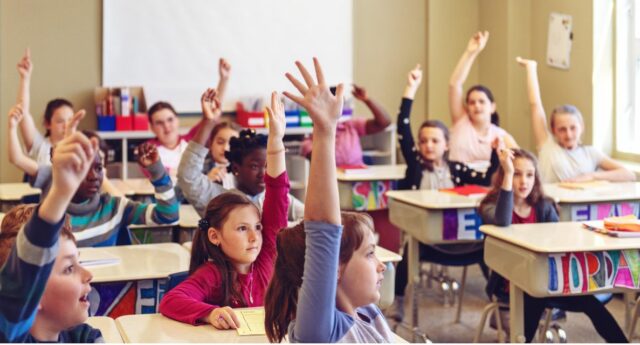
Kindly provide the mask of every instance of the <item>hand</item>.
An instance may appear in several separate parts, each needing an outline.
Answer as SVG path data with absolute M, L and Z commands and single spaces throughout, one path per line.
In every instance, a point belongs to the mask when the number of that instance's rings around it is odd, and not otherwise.
M 266 107 L 268 113 L 269 119 L 269 136 L 282 140 L 285 134 L 286 122 L 285 116 L 284 105 L 279 96 L 277 92 L 273 91 L 271 95 L 271 106 Z
M 219 75 L 220 79 L 224 79 L 226 80 L 230 77 L 231 66 L 228 62 L 228 61 L 223 58 L 220 58 L 218 67 Z
M 95 138 L 89 139 L 81 132 L 76 132 L 65 137 L 54 147 L 52 155 L 52 169 L 53 179 L 52 190 L 55 189 L 56 193 L 61 193 L 60 196 L 70 198 L 75 194 L 80 183 L 84 180 L 89 169 L 92 165 L 96 154 L 98 154 L 98 142 Z
M 467 48 L 467 52 L 474 54 L 476 54 L 480 52 L 484 49 L 489 38 L 489 32 L 487 31 L 481 32 L 483 31 L 478 31 L 480 32 L 475 33 L 469 41 L 468 44 Z
M 516 58 L 517 63 L 524 67 L 530 68 L 529 67 L 535 68 L 537 67 L 537 63 L 535 60 L 525 59 L 524 59 L 519 56 Z
M 498 155 L 499 157 L 500 163 L 504 171 L 504 174 L 507 175 L 512 176 L 514 172 L 514 164 L 513 166 L 514 155 L 512 150 L 503 148 L 498 151 Z
M 24 79 L 30 79 L 33 68 L 33 65 L 31 59 L 30 53 L 30 49 L 28 47 L 25 51 L 25 53 L 17 65 L 17 69 L 21 78 Z
M 207 175 L 209 179 L 210 180 L 214 182 L 222 182 L 224 178 L 227 174 L 227 169 L 228 168 L 219 166 L 220 167 L 215 167 L 211 169 Z
M 159 155 L 156 146 L 149 142 L 145 142 L 137 147 L 135 151 L 137 158 L 138 162 L 142 167 L 146 168 L 159 161 Z
M 22 105 L 18 104 L 13 106 L 10 110 L 8 115 L 9 121 L 9 129 L 15 129 L 20 122 L 22 121 L 23 117 L 23 112 Z
M 568 182 L 575 183 L 584 182 L 588 182 L 596 180 L 594 175 L 592 174 L 594 173 L 587 173 L 575 177 L 563 180 L 562 182 Z
M 409 87 L 417 89 L 420 84 L 421 84 L 422 76 L 422 72 L 420 64 L 417 64 L 415 68 L 410 71 L 408 75 L 408 85 Z
M 202 94 L 201 101 L 201 105 L 204 119 L 209 121 L 216 122 L 220 119 L 221 115 L 221 107 L 219 99 L 217 97 L 217 90 L 213 88 L 209 88 Z
M 368 101 L 368 97 L 367 90 L 363 87 L 353 84 L 353 86 L 352 95 L 357 99 L 363 102 L 364 102 Z
M 235 313 L 231 307 L 226 306 L 224 307 L 219 307 L 213 310 L 208 316 L 208 320 L 215 328 L 220 329 L 236 329 L 240 326 L 240 322 Z
M 499 152 L 501 150 L 506 148 L 506 145 L 503 138 L 500 136 L 496 136 L 496 138 L 492 141 L 491 145 L 492 149 L 494 149 Z
M 85 117 L 86 113 L 85 109 L 81 109 L 73 115 L 73 117 L 65 123 L 65 126 L 64 137 L 70 136 L 74 134 L 77 130 L 77 128 L 81 120 Z
M 340 83 L 336 89 L 336 96 L 333 95 L 325 81 L 321 67 L 317 59 L 313 58 L 317 81 L 314 81 L 312 77 L 303 65 L 298 61 L 295 62 L 305 81 L 306 85 L 304 85 L 289 73 L 285 75 L 302 95 L 302 97 L 293 95 L 285 90 L 284 95 L 307 110 L 314 124 L 314 127 L 321 130 L 335 129 L 342 112 L 344 85 Z

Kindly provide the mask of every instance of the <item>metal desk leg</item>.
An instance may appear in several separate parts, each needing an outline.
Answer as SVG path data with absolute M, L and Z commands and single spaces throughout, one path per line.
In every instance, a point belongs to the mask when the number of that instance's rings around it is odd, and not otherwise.
M 510 343 L 524 343 L 526 339 L 524 335 L 524 307 L 523 290 L 518 287 L 512 282 L 510 282 L 510 292 L 509 290 L 510 298 Z

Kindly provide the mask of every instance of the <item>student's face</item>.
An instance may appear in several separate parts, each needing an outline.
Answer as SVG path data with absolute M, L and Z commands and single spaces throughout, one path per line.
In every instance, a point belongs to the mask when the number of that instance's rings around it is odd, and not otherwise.
M 252 205 L 238 206 L 230 212 L 221 229 L 210 228 L 208 233 L 209 239 L 213 244 L 219 246 L 223 253 L 236 265 L 247 265 L 253 263 L 260 252 L 262 244 L 262 227 L 260 218 L 256 207 Z
M 237 188 L 245 193 L 253 196 L 263 192 L 265 188 L 264 178 L 266 163 L 266 149 L 261 148 L 252 151 L 244 157 L 241 165 L 235 164 L 237 163 L 232 164 L 232 170 L 236 176 Z
M 45 128 L 49 130 L 50 134 L 50 141 L 54 144 L 63 139 L 66 123 L 72 119 L 73 115 L 73 109 L 67 106 L 61 106 L 54 111 L 52 115 L 50 123 L 45 123 Z
M 526 199 L 531 192 L 535 182 L 535 167 L 529 159 L 525 158 L 516 158 L 514 162 L 514 167 L 513 188 L 515 197 L 521 199 Z
M 60 249 L 40 302 L 40 308 L 36 316 L 43 319 L 47 325 L 51 325 L 61 331 L 83 323 L 88 317 L 89 302 L 88 297 L 91 288 L 89 284 L 93 275 L 79 264 L 78 249 L 72 240 L 61 236 L 59 241 Z
M 161 109 L 161 110 L 154 112 L 151 118 L 151 129 L 161 143 L 165 146 L 172 148 L 178 143 L 179 133 L 178 134 L 179 125 L 179 121 L 175 113 L 174 113 L 169 109 Z
M 434 161 L 442 159 L 445 153 L 449 149 L 443 132 L 440 128 L 434 127 L 423 127 L 419 133 L 419 141 L 418 145 L 421 156 L 426 160 L 430 161 Z
M 104 174 L 103 155 L 101 151 L 98 151 L 95 156 L 91 166 L 85 178 L 80 185 L 74 197 L 74 201 L 83 201 L 91 198 L 99 192 L 103 182 Z
M 496 104 L 490 100 L 484 92 L 480 91 L 472 91 L 469 95 L 467 101 L 467 111 L 470 118 L 473 123 L 480 122 L 489 122 L 491 118 L 491 114 L 495 112 Z
M 568 149 L 573 149 L 577 147 L 579 143 L 582 132 L 582 127 L 578 117 L 572 114 L 561 113 L 556 115 L 554 119 L 553 134 L 556 140 L 561 147 Z
M 229 142 L 232 137 L 238 137 L 238 132 L 232 129 L 227 127 L 220 130 L 213 139 L 210 148 L 211 155 L 215 162 L 221 164 L 227 164 L 228 160 L 226 158 L 224 153 L 230 149 Z
M 385 270 L 385 265 L 375 256 L 375 240 L 372 231 L 367 231 L 367 234 L 359 248 L 353 254 L 350 260 L 344 265 L 340 265 L 340 270 L 338 284 L 338 288 L 348 299 L 350 303 L 354 308 L 377 302 L 380 298 L 379 290 L 383 280 L 383 274 Z

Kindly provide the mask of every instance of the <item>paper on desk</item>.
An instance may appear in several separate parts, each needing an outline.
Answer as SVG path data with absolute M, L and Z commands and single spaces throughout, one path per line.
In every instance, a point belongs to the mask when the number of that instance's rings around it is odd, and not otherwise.
M 264 335 L 266 334 L 264 326 L 265 312 L 263 308 L 259 308 L 255 309 L 250 309 L 240 310 L 236 309 L 237 315 L 240 322 L 240 326 L 241 327 L 237 328 L 238 335 Z
M 109 265 L 114 265 L 120 263 L 120 258 L 106 252 L 98 250 L 86 251 L 81 250 L 80 255 L 80 265 L 84 267 L 102 266 Z

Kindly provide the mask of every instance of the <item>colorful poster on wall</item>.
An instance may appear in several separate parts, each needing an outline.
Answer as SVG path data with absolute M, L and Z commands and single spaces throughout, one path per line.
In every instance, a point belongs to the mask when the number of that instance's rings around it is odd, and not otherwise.
M 481 224 L 481 219 L 476 209 L 445 209 L 443 212 L 443 240 L 478 240 L 483 238 L 483 234 L 480 232 L 479 228 Z
M 620 288 L 639 289 L 640 261 L 640 249 L 624 250 L 593 252 L 559 253 L 549 255 L 549 283 L 548 290 L 550 294 L 564 294 L 594 292 L 607 289 Z
M 92 289 L 89 295 L 90 306 L 89 315 L 94 316 L 107 316 L 114 318 L 124 315 L 158 313 L 159 302 L 166 291 L 166 279 L 158 280 L 145 280 L 130 282 L 101 283 L 91 284 Z
M 385 193 L 388 191 L 396 189 L 396 181 L 390 181 L 368 181 L 356 182 L 352 184 L 352 200 L 353 208 L 358 211 L 364 211 L 384 209 L 388 208 L 388 199 Z
M 633 215 L 640 216 L 640 203 L 636 202 L 629 202 L 625 203 L 612 203 L 592 204 L 576 205 L 571 207 L 571 221 L 578 221 L 601 220 L 608 217 L 618 216 Z

